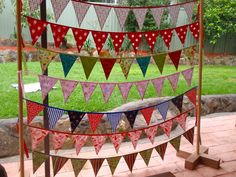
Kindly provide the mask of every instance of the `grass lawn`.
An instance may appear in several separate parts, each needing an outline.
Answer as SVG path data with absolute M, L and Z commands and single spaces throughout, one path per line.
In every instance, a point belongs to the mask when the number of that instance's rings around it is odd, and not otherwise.
M 101 91 L 99 87 L 97 87 L 90 100 L 87 104 L 84 99 L 80 84 L 78 85 L 75 91 L 74 91 L 66 104 L 63 101 L 63 97 L 59 82 L 55 86 L 59 87 L 50 92 L 50 105 L 53 106 L 72 110 L 91 111 L 107 111 L 124 104 L 124 102 L 119 91 L 118 87 L 116 87 L 108 103 L 104 103 Z M 204 66 L 203 71 L 203 95 L 212 94 L 236 94 L 236 66 Z M 0 64 L 0 91 L 1 95 L 0 104 L 0 118 L 6 118 L 17 117 L 18 107 L 17 109 L 18 102 L 17 91 L 10 85 L 13 83 L 17 83 L 17 63 L 8 63 L 6 64 Z M 123 75 L 119 65 L 116 64 L 112 71 L 109 79 L 107 82 L 116 82 L 137 81 L 145 79 L 149 79 L 161 76 L 156 66 L 157 65 L 150 64 L 147 72 L 146 78 L 143 77 L 140 68 L 136 63 L 132 65 L 128 79 L 127 81 Z M 168 81 L 165 81 L 162 96 L 175 95 L 182 93 L 189 89 L 182 75 L 181 74 L 176 94 L 173 92 Z M 67 77 L 69 79 L 84 81 L 85 79 L 84 73 L 81 64 L 75 63 Z M 89 81 L 100 81 L 106 82 L 105 77 L 100 63 L 97 63 L 91 74 Z M 57 77 L 64 78 L 62 67 L 59 62 L 53 62 L 49 68 L 49 75 Z M 138 100 L 139 96 L 136 88 L 134 85 L 131 89 L 127 102 Z M 145 97 L 146 98 L 157 97 L 157 94 L 152 84 L 149 84 Z M 37 93 L 26 94 L 27 98 L 41 103 L 41 92 L 35 92 Z M 28 68 L 36 73 L 40 73 L 40 66 L 38 62 L 33 63 L 28 63 Z M 176 71 L 173 65 L 165 65 L 163 75 L 167 75 Z M 37 76 L 28 75 L 24 77 L 24 82 L 27 83 L 37 82 Z M 192 86 L 197 85 L 198 80 L 198 69 L 195 65 Z M 180 66 L 178 71 L 182 71 L 190 66 Z

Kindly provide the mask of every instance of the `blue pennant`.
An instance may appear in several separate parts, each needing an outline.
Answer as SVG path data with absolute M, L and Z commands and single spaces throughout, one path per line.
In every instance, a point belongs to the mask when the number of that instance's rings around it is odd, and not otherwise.
M 150 62 L 150 56 L 146 57 L 138 58 L 136 59 L 142 72 L 144 77 L 145 77 L 148 66 Z
M 108 119 L 110 123 L 112 128 L 112 132 L 115 132 L 121 118 L 122 113 L 111 113 L 107 114 L 107 119 Z
M 64 54 L 60 54 L 60 57 L 62 64 L 65 77 L 66 77 L 73 65 L 78 57 L 74 55 Z
M 64 110 L 57 109 L 48 107 L 47 109 L 49 124 L 49 128 L 52 129 L 56 126 L 56 124 L 61 117 L 64 113 Z
M 167 101 L 165 102 L 158 105 L 157 104 L 157 108 L 162 116 L 163 119 L 165 120 L 166 119 L 169 106 L 169 101 Z

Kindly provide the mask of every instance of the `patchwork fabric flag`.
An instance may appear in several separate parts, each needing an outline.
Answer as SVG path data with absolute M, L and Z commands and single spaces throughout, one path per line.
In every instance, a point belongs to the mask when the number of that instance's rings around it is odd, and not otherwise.
M 80 52 L 84 44 L 84 43 L 86 40 L 89 34 L 89 31 L 82 29 L 84 30 L 76 28 L 72 28 L 72 33 L 73 31 L 74 38 L 76 42 L 76 47 L 77 45 L 78 52 Z M 76 1 L 72 1 L 73 3 Z
M 141 81 L 135 82 L 135 84 L 139 93 L 139 94 L 141 98 L 142 99 L 143 99 L 146 91 L 146 89 L 149 83 L 149 80 L 144 80 L 146 81 Z
M 183 25 L 185 26 L 176 27 L 175 30 L 182 44 L 184 45 L 186 38 L 187 33 L 188 25 Z
M 128 33 L 128 37 L 130 40 L 132 44 L 132 46 L 134 50 L 135 53 L 137 53 L 141 40 L 142 36 L 142 34 L 137 32 L 131 32 L 133 33 Z
M 129 122 L 132 129 L 133 129 L 134 124 L 136 119 L 137 113 L 138 115 L 138 110 L 135 110 L 131 111 L 125 112 L 125 114 L 127 118 L 127 119 Z
M 152 153 L 153 149 L 152 148 L 147 150 L 146 150 L 139 152 L 139 153 L 143 159 L 146 165 L 148 166 Z
M 95 89 L 97 85 L 96 83 L 88 82 L 80 82 L 80 84 L 81 84 L 84 95 L 86 102 L 88 102 Z
M 36 11 L 37 8 L 39 7 L 43 0 L 28 0 L 30 11 L 32 14 L 35 10 Z
M 150 62 L 151 57 L 149 56 L 150 57 L 145 57 L 137 58 L 136 60 L 139 65 L 140 68 L 142 72 L 144 77 L 145 77 L 148 66 Z
M 37 51 L 38 55 L 38 59 L 40 62 L 42 71 L 45 71 L 46 70 L 48 66 L 51 62 L 56 56 L 57 54 L 55 52 L 51 52 L 47 50 L 42 49 L 38 49 Z
M 174 65 L 177 71 L 178 69 L 179 63 L 181 55 L 182 50 L 178 50 L 180 51 L 176 51 L 168 53 L 168 54 Z
M 161 93 L 165 79 L 165 77 L 161 77 L 156 79 L 151 80 L 155 88 L 158 95 L 159 97 L 161 94 Z
M 189 87 L 190 86 L 191 86 L 192 79 L 193 73 L 193 68 L 192 68 L 185 70 L 181 72 L 185 79 Z
M 112 132 L 115 132 L 118 125 L 122 117 L 121 118 L 122 113 L 109 113 L 108 115 L 107 113 L 107 118 L 110 123 L 112 128 Z
M 53 137 L 52 139 L 53 143 L 53 147 L 55 151 L 56 154 L 58 150 L 61 149 L 61 148 L 67 139 L 68 137 L 68 135 L 66 134 L 61 133 L 53 132 Z
M 92 131 L 95 132 L 103 116 L 103 114 L 88 114 L 87 113 L 88 117 Z
M 145 119 L 147 124 L 148 125 L 149 125 L 151 120 L 152 114 L 154 110 L 154 107 L 147 107 L 149 108 L 141 109 L 140 111 Z
M 196 96 L 197 92 L 196 88 L 189 90 L 186 94 L 186 95 L 191 102 L 196 106 Z
M 64 10 L 68 4 L 70 0 L 62 0 L 64 1 L 58 0 L 51 0 L 51 2 L 54 14 L 55 20 L 57 22 L 61 15 Z
M 184 131 L 186 128 L 186 120 L 188 116 L 188 113 L 184 113 L 180 115 L 174 119 L 181 127 Z
M 111 95 L 116 85 L 115 83 L 99 83 L 101 89 L 103 94 L 104 100 L 106 102 L 108 102 Z
M 40 20 L 35 19 L 30 17 L 27 17 L 27 19 L 29 26 L 32 42 L 32 45 L 34 45 L 42 34 L 46 28 L 48 24 L 47 22 Z M 31 2 L 33 1 L 28 1 Z
M 56 47 L 60 47 L 61 43 L 62 43 L 63 39 L 66 35 L 69 29 L 69 27 L 56 24 L 50 24 L 53 35 L 55 46 Z
M 98 18 L 101 29 L 102 29 L 106 21 L 108 16 L 111 9 L 112 8 L 108 6 L 104 7 L 106 6 L 93 5 Z
M 158 27 L 160 26 L 162 14 L 163 14 L 164 8 L 160 7 L 162 8 L 151 8 L 151 11 L 155 20 Z
M 33 175 L 38 169 L 49 157 L 48 155 L 34 151 L 32 153 L 33 169 Z
M 100 59 L 102 66 L 107 80 L 109 78 L 110 74 L 111 71 L 113 67 L 116 62 L 116 59 Z
M 154 126 L 149 128 L 148 128 L 144 130 L 148 137 L 151 143 L 154 144 L 154 140 L 157 132 L 158 126 Z
M 74 173 L 76 177 L 78 176 L 80 172 L 83 168 L 85 164 L 87 161 L 88 160 L 80 159 L 71 159 L 71 161 Z
M 166 56 L 168 54 L 156 54 L 158 55 L 153 55 L 153 58 L 161 74 L 162 74 L 165 62 Z
M 172 125 L 173 121 L 171 120 L 169 120 L 161 124 L 160 125 L 160 126 L 167 136 L 170 137 L 171 129 L 172 129 Z
M 65 78 L 67 76 L 70 70 L 74 64 L 76 60 L 78 57 L 74 55 L 62 54 L 60 54 L 60 57 L 63 68 Z
M 42 93 L 42 99 L 44 100 L 45 98 L 51 90 L 55 85 L 58 80 L 58 79 L 43 75 L 39 75 L 38 78 L 39 76 L 39 80 Z
M 77 155 L 79 154 L 81 149 L 84 145 L 86 142 L 88 138 L 88 136 L 84 135 L 72 135 L 72 137 L 75 147 Z
M 97 176 L 97 174 L 99 171 L 105 159 L 100 159 L 102 158 L 98 159 L 91 159 L 90 161 L 94 171 L 95 176 Z
M 192 21 L 193 10 L 195 5 L 195 1 L 187 3 L 186 3 L 181 6 L 183 6 L 188 17 L 190 22 Z
M 72 1 L 73 6 L 74 8 L 78 23 L 79 26 L 81 26 L 81 24 L 90 6 L 91 5 L 82 2 Z
M 190 129 L 182 135 L 185 137 L 191 144 L 193 144 L 194 138 L 194 127 Z
M 124 101 L 126 101 L 130 90 L 133 84 L 132 82 L 128 82 L 124 83 L 119 83 L 118 86 Z
M 181 73 L 177 73 L 167 76 L 167 78 L 169 81 L 171 85 L 174 92 L 176 91 L 177 86 L 179 79 L 179 74 Z
M 80 112 L 68 111 L 68 113 L 70 120 L 71 128 L 71 132 L 73 133 L 75 129 L 76 129 L 80 122 L 83 118 L 85 114 L 86 113 Z
M 50 157 L 52 158 L 53 169 L 54 175 L 54 176 L 58 173 L 68 160 L 68 158 L 55 156 Z
M 155 148 L 155 149 L 158 153 L 162 159 L 163 161 L 164 159 L 164 158 L 167 146 L 167 141 L 166 143 L 159 145 L 156 147 Z
M 183 100 L 183 95 L 180 95 L 172 99 L 173 104 L 177 107 L 180 112 L 182 112 Z
M 166 101 L 162 103 L 157 105 L 157 108 L 160 113 L 161 114 L 163 119 L 165 120 L 166 119 L 169 106 L 169 101 Z
M 139 27 L 139 29 L 142 29 L 145 17 L 147 12 L 147 8 L 134 8 L 132 9 L 138 23 Z
M 45 108 L 44 106 L 30 101 L 26 100 L 27 114 L 27 124 L 30 124 L 35 117 Z
M 120 66 L 124 75 L 127 80 L 128 76 L 131 66 L 133 62 L 133 59 L 121 59 L 120 64 Z
M 119 156 L 117 157 L 113 157 L 105 159 L 107 160 L 107 161 L 112 174 L 113 175 L 117 166 L 119 163 L 121 157 Z
M 106 140 L 106 136 L 92 136 L 92 139 L 96 154 L 100 153 L 99 152 Z
M 126 33 L 118 32 L 120 33 L 110 33 L 110 36 L 113 42 L 114 48 L 117 54 L 118 52 L 119 54 L 120 48 L 121 47 L 123 42 L 126 35 Z
M 69 80 L 60 80 L 62 90 L 64 98 L 64 102 L 67 102 L 68 99 L 77 86 L 78 84 L 78 82 L 77 81 Z
M 173 31 L 175 29 L 167 29 L 165 30 L 161 30 L 159 31 L 163 40 L 164 40 L 164 42 L 169 50 L 170 47 L 170 44 L 172 39 Z
M 35 128 L 30 127 L 31 138 L 32 142 L 32 150 L 35 150 L 40 142 L 48 135 L 48 131 L 46 130 Z
M 135 153 L 126 155 L 123 156 L 127 164 L 130 171 L 132 172 L 134 163 L 135 163 L 136 157 L 137 157 L 137 153 Z
M 172 20 L 172 23 L 175 27 L 178 18 L 180 7 L 180 5 L 176 4 L 178 5 L 172 5 L 168 7 L 167 8 L 169 12 L 170 16 Z
M 127 134 L 131 141 L 133 145 L 134 149 L 136 149 L 137 143 L 140 138 L 141 134 L 142 134 L 142 130 L 136 130 L 138 131 L 128 132 Z
M 85 74 L 87 79 L 88 79 L 97 61 L 97 58 L 86 56 L 80 56 L 80 58 L 84 71 Z
M 98 55 L 101 51 L 106 41 L 108 34 L 109 33 L 97 31 L 92 31 L 92 34 L 94 41 L 95 42 L 98 53 Z
M 120 146 L 122 142 L 126 135 L 125 133 L 123 134 L 115 134 L 109 135 L 109 137 L 114 146 L 114 147 L 116 151 L 116 153 L 118 153 Z
M 175 151 L 179 151 L 180 146 L 181 136 L 178 137 L 173 139 L 174 140 L 169 141 L 172 146 L 177 150 Z
M 154 31 L 152 32 L 145 32 L 145 35 L 143 36 L 145 36 L 151 50 L 153 52 L 155 46 L 157 35 L 158 37 L 158 31 Z
M 196 22 L 191 24 L 190 23 L 189 28 L 194 38 L 198 41 L 199 39 L 199 35 L 200 27 L 199 22 Z
M 60 118 L 61 118 L 64 113 L 64 110 L 52 108 L 48 107 L 47 109 L 48 117 L 49 125 L 49 129 L 51 129 L 55 128 L 56 124 Z
M 117 16 L 118 20 L 120 24 L 120 27 L 123 28 L 129 12 L 131 10 L 127 8 L 114 8 L 114 10 Z

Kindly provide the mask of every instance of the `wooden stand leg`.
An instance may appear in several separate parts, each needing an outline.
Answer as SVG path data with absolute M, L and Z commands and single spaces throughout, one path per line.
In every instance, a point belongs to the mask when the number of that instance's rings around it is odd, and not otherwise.
M 163 173 L 150 176 L 147 177 L 175 177 L 175 175 L 170 172 L 167 172 Z

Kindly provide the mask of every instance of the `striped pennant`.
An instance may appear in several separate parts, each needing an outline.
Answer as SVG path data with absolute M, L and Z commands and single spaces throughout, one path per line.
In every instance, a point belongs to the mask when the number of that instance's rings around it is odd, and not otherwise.
M 163 161 L 164 159 L 164 158 L 167 146 L 167 141 L 166 143 L 159 145 L 156 147 L 155 148 L 155 149 L 158 153 L 162 159 Z
M 64 113 L 64 110 L 52 108 L 48 107 L 47 109 L 49 124 L 49 128 L 51 129 L 55 128 L 56 124 L 61 117 Z
M 182 135 L 185 137 L 191 144 L 193 144 L 194 138 L 194 127 L 190 129 Z
M 105 159 L 91 159 L 90 161 L 94 171 L 95 176 L 97 176 L 97 174 L 99 171 Z
M 52 156 L 52 160 L 53 168 L 54 176 L 58 173 L 68 160 L 68 158 L 62 157 Z
M 135 163 L 136 158 L 138 153 L 134 153 L 132 154 L 124 155 L 123 157 L 125 160 L 127 164 L 130 171 L 132 172 L 134 163 Z

